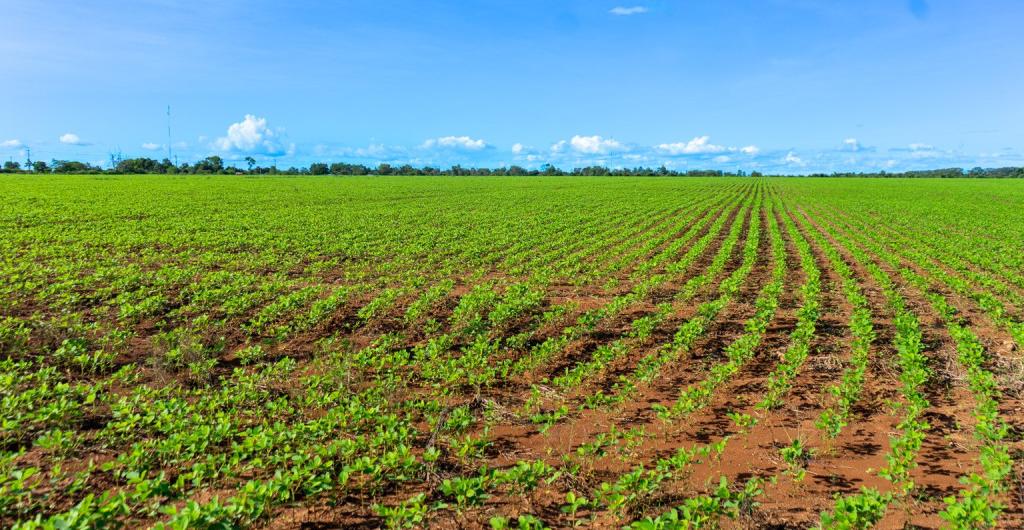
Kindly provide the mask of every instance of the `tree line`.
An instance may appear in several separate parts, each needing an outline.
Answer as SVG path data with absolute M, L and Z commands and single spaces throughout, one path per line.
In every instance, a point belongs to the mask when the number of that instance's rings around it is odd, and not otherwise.
M 279 168 L 275 164 L 268 167 L 259 166 L 253 157 L 245 157 L 245 167 L 229 166 L 220 156 L 211 156 L 193 163 L 176 164 L 165 158 L 161 161 L 148 158 L 113 159 L 109 169 L 73 160 L 29 161 L 24 165 L 14 161 L 5 161 L 0 173 L 64 174 L 205 174 L 228 175 L 293 175 L 380 176 L 396 175 L 413 176 L 754 176 L 766 176 L 757 171 L 687 170 L 675 170 L 662 166 L 658 167 L 612 168 L 604 166 L 588 166 L 566 170 L 546 163 L 538 169 L 530 169 L 515 165 L 497 168 L 452 166 L 448 168 L 426 166 L 420 167 L 382 163 L 374 167 L 340 162 L 330 163 L 313 163 L 306 167 Z M 953 178 L 1024 178 L 1024 167 L 982 168 L 976 167 L 969 170 L 961 168 L 948 168 L 899 172 L 844 172 L 811 174 L 806 177 Z

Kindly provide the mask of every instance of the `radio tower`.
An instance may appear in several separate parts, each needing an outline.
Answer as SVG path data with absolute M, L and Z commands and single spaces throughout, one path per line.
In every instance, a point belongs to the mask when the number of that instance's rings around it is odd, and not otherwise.
M 171 133 L 171 117 L 170 104 L 167 107 L 167 158 L 169 161 L 172 160 Z

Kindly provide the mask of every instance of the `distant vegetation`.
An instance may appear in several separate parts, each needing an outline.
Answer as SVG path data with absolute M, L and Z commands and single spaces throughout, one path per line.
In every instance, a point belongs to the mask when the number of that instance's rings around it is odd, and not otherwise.
M 431 166 L 415 167 L 407 164 L 399 166 L 383 163 L 373 167 L 360 164 L 338 163 L 313 163 L 306 167 L 279 168 L 275 165 L 263 168 L 250 156 L 242 160 L 244 167 L 229 165 L 219 156 L 211 156 L 191 164 L 186 162 L 178 165 L 165 158 L 161 161 L 147 158 L 112 159 L 110 168 L 103 168 L 92 164 L 69 160 L 27 161 L 24 165 L 14 161 L 5 161 L 0 173 L 77 174 L 238 174 L 261 175 L 279 174 L 290 175 L 344 175 L 475 176 L 755 176 L 765 176 L 758 172 L 709 170 L 705 169 L 671 170 L 664 166 L 659 167 L 611 168 L 603 166 L 590 166 L 566 170 L 547 164 L 538 169 L 530 169 L 514 165 L 508 167 L 490 168 L 465 167 L 454 165 L 446 169 Z M 940 178 L 1024 178 L 1024 167 L 984 168 L 976 167 L 972 169 L 953 168 L 900 172 L 857 173 L 851 172 L 826 174 L 821 172 L 807 176 L 814 177 Z

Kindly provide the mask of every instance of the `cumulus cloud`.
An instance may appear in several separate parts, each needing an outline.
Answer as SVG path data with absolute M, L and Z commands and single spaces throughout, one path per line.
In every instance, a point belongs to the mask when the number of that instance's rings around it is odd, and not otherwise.
M 16 139 L 11 139 L 1 142 L 0 143 L 0 148 L 11 149 L 16 149 L 20 148 L 24 145 L 20 140 Z
M 286 144 L 283 139 L 281 133 L 270 128 L 266 120 L 247 113 L 241 122 L 231 124 L 228 128 L 226 136 L 218 138 L 212 143 L 214 147 L 222 151 L 236 154 L 261 155 L 275 157 L 284 155 L 294 151 L 294 144 Z
M 618 16 L 628 16 L 648 13 L 648 8 L 643 6 L 635 6 L 627 7 L 620 6 L 612 8 L 609 12 L 610 14 Z
M 517 155 L 522 154 L 525 148 L 523 144 L 519 143 L 515 143 L 512 147 L 511 149 L 513 153 Z
M 59 137 L 59 141 L 61 144 L 72 145 L 88 145 L 82 141 L 78 135 L 73 133 L 65 133 Z
M 625 146 L 619 142 L 613 139 L 606 139 L 599 135 L 589 136 L 582 136 L 576 135 L 568 142 L 572 149 L 580 153 L 589 154 L 605 154 L 611 152 L 624 150 Z M 564 141 L 559 143 L 564 147 Z
M 739 149 L 742 153 L 753 156 L 758 154 L 761 150 L 755 145 L 749 145 Z
M 446 136 L 434 139 L 430 139 L 424 142 L 423 147 L 428 148 L 442 148 L 475 151 L 483 150 L 487 147 L 487 143 L 481 139 L 474 139 L 468 136 Z
M 859 141 L 855 138 L 847 138 L 843 140 L 843 149 L 851 151 L 859 151 L 862 147 Z
M 804 161 L 792 151 L 789 151 L 786 155 L 783 160 L 784 163 L 788 164 L 801 166 L 806 165 Z
M 143 149 L 151 151 L 155 151 L 160 150 L 163 146 L 160 144 L 151 142 L 147 142 L 140 145 Z
M 696 137 L 687 142 L 665 143 L 656 146 L 657 150 L 670 155 L 696 154 L 711 153 L 717 153 L 727 150 L 722 146 L 709 143 L 709 136 L 704 136 Z

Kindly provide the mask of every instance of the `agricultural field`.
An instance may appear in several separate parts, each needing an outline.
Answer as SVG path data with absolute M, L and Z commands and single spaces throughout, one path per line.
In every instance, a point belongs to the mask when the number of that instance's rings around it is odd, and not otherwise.
M 1024 182 L 1016 180 L 725 178 L 565 178 L 40 176 L 4 175 L 0 188 L 0 527 L 34 528 L 639 528 L 1024 528 Z

